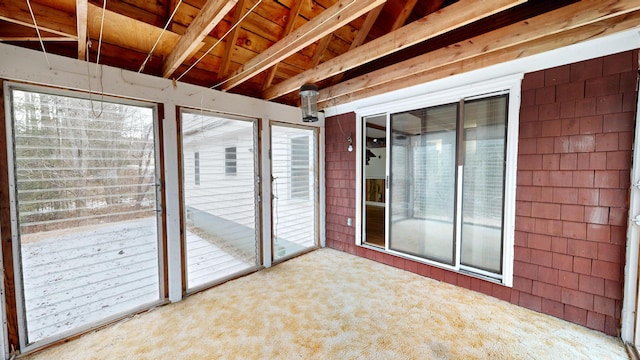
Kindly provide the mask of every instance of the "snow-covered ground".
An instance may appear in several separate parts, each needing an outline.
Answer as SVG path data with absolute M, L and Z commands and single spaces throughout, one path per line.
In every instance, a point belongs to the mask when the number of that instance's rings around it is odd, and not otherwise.
M 155 218 L 148 218 L 69 230 L 35 234 L 36 241 L 22 241 L 22 263 L 28 338 L 30 343 L 85 325 L 99 321 L 114 315 L 124 314 L 133 309 L 158 302 L 160 295 L 160 285 L 157 228 Z M 240 261 L 210 242 L 188 232 L 187 241 L 188 256 L 187 265 L 190 286 L 204 283 L 233 274 L 255 265 Z

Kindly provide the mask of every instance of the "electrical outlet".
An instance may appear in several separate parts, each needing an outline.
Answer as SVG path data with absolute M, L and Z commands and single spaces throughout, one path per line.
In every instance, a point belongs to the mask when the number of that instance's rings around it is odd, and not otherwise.
M 348 217 L 350 218 L 347 218 L 347 226 L 351 227 L 352 225 L 352 218 Z

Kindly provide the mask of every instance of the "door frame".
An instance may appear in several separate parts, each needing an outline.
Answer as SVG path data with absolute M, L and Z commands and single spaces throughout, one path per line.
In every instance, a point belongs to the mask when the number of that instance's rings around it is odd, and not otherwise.
M 324 201 L 322 197 L 321 186 L 324 186 L 320 174 L 324 174 L 324 169 L 321 169 L 321 160 L 320 151 L 322 147 L 320 143 L 321 139 L 322 141 L 320 127 L 301 124 L 275 121 L 271 120 L 265 128 L 263 135 L 267 136 L 268 141 L 263 141 L 268 147 L 267 153 L 269 157 L 263 157 L 263 166 L 268 162 L 268 171 L 264 171 L 265 174 L 269 174 L 269 178 L 263 179 L 263 219 L 268 219 L 265 223 L 263 230 L 263 234 L 271 234 L 265 240 L 263 247 L 265 266 L 266 267 L 279 263 L 313 250 L 324 246 L 324 238 L 322 230 L 324 223 L 322 214 Z M 314 132 L 315 143 L 313 147 L 314 151 L 314 164 L 315 170 L 313 174 L 314 189 L 313 189 L 315 208 L 315 224 L 314 245 L 310 247 L 284 256 L 278 259 L 274 259 L 274 232 L 273 190 L 272 186 L 273 180 L 273 163 L 272 129 L 273 125 L 277 126 L 310 130 Z
M 627 237 L 624 276 L 623 304 L 621 318 L 621 337 L 624 342 L 633 345 L 636 349 L 640 344 L 640 321 L 639 317 L 640 311 L 640 287 L 638 287 L 640 246 L 640 208 L 640 114 L 637 109 L 640 109 L 640 97 L 638 97 L 636 105 L 635 134 L 633 149 L 633 155 L 630 179 L 629 210 L 629 220 L 627 232 Z
M 141 100 L 125 97 L 103 96 L 100 101 L 121 105 L 146 107 L 152 109 L 154 146 L 154 159 L 156 166 L 154 173 L 156 205 L 155 216 L 157 226 L 158 286 L 158 299 L 150 303 L 139 305 L 124 312 L 119 312 L 98 320 L 63 331 L 42 339 L 28 342 L 28 334 L 23 277 L 22 258 L 18 214 L 17 192 L 15 160 L 13 107 L 5 104 L 12 104 L 13 90 L 25 91 L 48 95 L 93 101 L 90 94 L 83 90 L 61 89 L 45 85 L 3 81 L 1 99 L 5 103 L 3 124 L 5 147 L 2 151 L 6 156 L 7 164 L 6 181 L 9 203 L 7 215 L 10 219 L 9 231 L 3 235 L 11 241 L 11 254 L 8 247 L 2 248 L 2 263 L 5 274 L 5 279 L 10 279 L 14 283 L 6 286 L 12 293 L 6 294 L 3 280 L 2 284 L 3 326 L 5 347 L 0 349 L 10 356 L 15 350 L 23 354 L 55 344 L 65 342 L 68 338 L 76 337 L 102 327 L 123 318 L 129 317 L 165 303 L 168 295 L 168 265 L 165 259 L 167 253 L 166 244 L 167 234 L 166 219 L 163 213 L 166 203 L 162 175 L 164 171 L 163 147 L 164 141 L 162 118 L 164 111 L 163 103 L 146 100 Z M 10 261 L 10 270 L 4 267 Z

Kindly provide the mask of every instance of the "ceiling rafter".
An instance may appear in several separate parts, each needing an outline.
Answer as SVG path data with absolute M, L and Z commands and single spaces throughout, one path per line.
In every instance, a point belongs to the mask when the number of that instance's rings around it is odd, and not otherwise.
M 362 26 L 359 30 L 349 48 L 349 51 L 353 50 L 361 45 L 365 42 L 368 35 L 382 11 L 385 5 L 381 5 L 368 13 Z M 345 74 L 341 73 L 334 76 L 330 83 L 334 84 L 339 83 L 343 78 Z M 318 64 L 314 65 L 317 66 Z
M 85 59 L 87 47 L 87 35 L 88 13 L 88 0 L 76 0 L 76 20 L 78 44 L 78 59 L 83 60 Z
M 622 26 L 632 27 L 633 22 L 627 20 L 627 14 L 633 13 L 636 26 L 640 10 L 640 2 L 633 0 L 582 0 L 582 1 L 518 23 L 433 51 L 321 90 L 318 102 L 332 106 L 342 102 L 351 101 L 400 88 L 410 86 L 417 81 L 422 83 L 431 79 L 441 78 L 541 52 L 568 45 L 608 33 L 608 29 L 617 26 L 619 32 Z
M 19 42 L 28 41 L 26 42 L 35 41 L 40 41 L 41 38 L 45 42 L 64 42 L 75 41 L 75 39 L 66 37 L 56 36 L 41 36 L 39 39 L 37 35 L 27 36 L 29 35 L 21 36 L 16 36 L 6 35 L 2 34 L 4 35 L 0 35 L 0 42 Z
M 169 78 L 186 59 L 194 51 L 202 45 L 201 42 L 236 4 L 238 0 L 208 0 L 182 36 L 162 65 L 162 73 L 164 78 Z
M 229 90 L 242 83 L 275 64 L 337 29 L 343 26 L 367 12 L 385 2 L 387 0 L 339 0 L 337 3 L 325 10 L 317 16 L 288 35 L 243 65 L 221 84 L 223 90 Z
M 368 35 L 380 14 L 384 6 L 385 5 L 381 5 L 368 13 L 362 26 L 359 30 L 350 46 L 349 50 L 353 50 L 361 45 L 365 42 Z
M 71 21 L 72 15 L 64 11 L 56 9 L 34 2 L 31 5 L 40 30 L 70 38 L 77 39 L 77 31 L 76 24 Z M 24 26 L 31 28 L 35 28 L 26 1 L 15 2 L 15 1 L 0 0 L 0 20 L 4 20 L 8 22 Z
M 218 72 L 218 78 L 223 78 L 227 75 L 231 61 L 232 54 L 239 35 L 240 27 L 236 26 L 229 35 L 228 39 L 225 42 L 225 49 L 223 57 Z M 238 23 L 242 17 L 248 10 L 245 4 L 246 0 L 239 0 L 236 6 L 232 26 Z
M 409 17 L 415 6 L 416 6 L 417 0 L 408 0 L 405 4 L 396 18 L 391 28 L 391 31 L 394 31 L 405 25 L 404 24 Z
M 640 10 L 635 12 L 600 21 L 567 31 L 555 34 L 498 51 L 451 63 L 391 82 L 367 88 L 360 91 L 320 102 L 318 107 L 332 106 L 389 92 L 454 75 L 478 69 L 498 63 L 522 58 L 566 46 L 627 30 L 636 27 L 640 19 Z
M 432 0 L 428 2 L 427 1 L 425 8 L 424 16 L 436 11 L 441 8 L 445 1 L 446 0 Z
M 304 0 L 294 0 L 294 1 L 290 9 L 289 15 L 283 33 L 283 37 L 289 35 L 293 31 L 295 23 L 300 13 Z M 263 90 L 271 86 L 273 80 L 278 68 L 278 63 L 276 63 L 268 70 L 263 86 Z
M 495 0 L 487 1 L 461 0 L 438 12 L 430 14 L 395 31 L 367 43 L 342 55 L 336 57 L 300 74 L 275 85 L 265 91 L 263 95 L 263 99 L 270 100 L 289 93 L 297 89 L 301 84 L 311 82 L 318 82 L 394 52 L 403 49 L 420 42 L 437 36 L 519 4 L 526 2 L 526 0 Z
M 317 47 L 316 48 L 314 55 L 311 62 L 311 66 L 312 68 L 318 65 L 319 64 L 323 54 L 326 50 L 328 47 L 333 36 L 331 33 L 330 33 L 320 40 Z
M 164 16 L 167 19 L 169 19 L 181 0 L 170 0 L 166 9 Z
M 145 22 L 128 17 L 124 15 L 107 9 L 104 13 L 103 44 L 110 44 L 114 45 L 146 54 L 150 51 L 162 32 L 162 28 L 150 24 Z M 88 32 L 97 36 L 100 32 L 101 23 L 103 14 L 102 8 L 91 3 L 88 3 Z M 169 54 L 179 40 L 180 36 L 173 32 L 165 31 L 160 41 L 156 50 L 156 54 L 165 56 Z M 123 33 L 121 29 L 128 29 L 128 33 Z
M 39 41 L 39 39 L 35 29 L 11 23 L 4 23 L 0 32 L 0 41 L 4 42 L 19 41 Z M 43 41 L 52 42 L 75 42 L 77 39 L 66 36 L 62 36 L 44 31 L 39 31 Z

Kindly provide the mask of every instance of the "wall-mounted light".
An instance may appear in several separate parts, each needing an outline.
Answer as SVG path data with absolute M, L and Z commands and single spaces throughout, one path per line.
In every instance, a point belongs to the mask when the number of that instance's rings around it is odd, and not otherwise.
M 349 136 L 347 138 L 348 144 L 349 142 L 348 149 L 347 147 L 348 152 L 352 152 L 353 151 L 352 138 L 353 137 Z
M 318 88 L 313 84 L 305 84 L 301 86 L 299 94 L 301 100 L 302 118 L 303 122 L 314 122 L 318 121 L 317 99 L 319 94 Z

